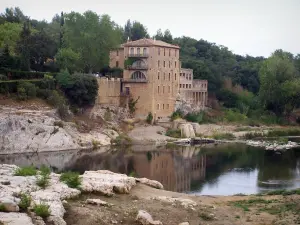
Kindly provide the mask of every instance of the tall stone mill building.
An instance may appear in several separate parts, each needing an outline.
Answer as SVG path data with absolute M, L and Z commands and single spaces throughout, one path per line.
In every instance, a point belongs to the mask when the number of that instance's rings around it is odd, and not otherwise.
M 193 80 L 193 70 L 181 68 L 181 64 L 179 60 L 179 51 L 180 47 L 175 45 L 169 44 L 162 41 L 150 39 L 139 39 L 141 40 L 131 41 L 123 44 L 118 48 L 110 52 L 110 68 L 118 67 L 123 69 L 123 79 L 101 78 L 98 81 L 100 87 L 97 102 L 101 104 L 121 105 L 130 98 L 134 100 L 138 99 L 136 106 L 137 108 L 135 113 L 135 117 L 146 118 L 150 111 L 153 115 L 155 120 L 168 117 L 174 112 L 179 99 L 188 103 L 199 109 L 204 109 L 207 104 L 207 81 L 203 80 Z

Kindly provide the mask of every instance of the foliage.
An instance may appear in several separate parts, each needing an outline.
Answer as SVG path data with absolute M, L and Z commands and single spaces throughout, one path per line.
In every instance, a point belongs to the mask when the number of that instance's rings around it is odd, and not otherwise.
M 15 170 L 14 175 L 17 176 L 35 176 L 37 173 L 37 171 L 35 167 L 31 166 L 27 166 L 23 167 L 20 167 Z
M 168 29 L 163 32 L 165 33 L 162 33 L 161 29 L 159 29 L 154 37 L 157 40 L 159 40 L 172 44 L 173 40 L 172 34 L 171 33 L 169 29 L 168 31 Z
M 123 41 L 127 41 L 128 39 L 132 41 L 138 40 L 144 38 L 149 38 L 149 35 L 147 29 L 144 25 L 137 21 L 130 22 L 132 21 L 128 20 L 126 24 L 125 24 L 123 36 Z
M 22 71 L 10 69 L 4 68 L 0 68 L 0 71 L 4 74 L 11 80 L 29 79 L 41 79 L 45 78 L 45 74 L 46 75 L 54 77 L 56 76 L 56 73 L 52 73 L 38 72 L 26 71 Z
M 5 205 L 0 203 L 0 212 L 7 212 L 7 210 L 5 206 Z
M 20 209 L 25 210 L 27 210 L 31 203 L 31 196 L 28 194 L 22 193 L 20 198 L 21 200 L 19 203 L 19 205 Z
M 61 69 L 66 69 L 72 73 L 75 72 L 78 67 L 78 65 L 80 62 L 80 54 L 74 51 L 70 48 L 61 48 L 55 56 L 57 63 Z
M 184 116 L 182 111 L 178 110 L 176 110 L 176 111 L 172 113 L 171 117 L 171 121 L 173 121 L 177 119 L 183 118 Z
M 25 88 L 21 87 L 19 87 L 17 88 L 18 100 L 22 101 L 27 100 L 27 96 Z
M 11 55 L 15 55 L 16 53 L 15 51 L 17 42 L 20 40 L 20 34 L 22 29 L 22 25 L 19 23 L 6 22 L 2 24 L 0 24 L 0 49 L 5 47 L 6 45 L 8 48 L 9 52 Z
M 49 185 L 49 177 L 45 175 L 40 175 L 42 176 L 37 176 L 36 183 L 38 186 L 44 189 Z
M 25 81 L 20 81 L 17 88 L 18 90 L 18 96 L 19 100 L 24 100 L 36 97 L 36 89 L 35 85 L 29 82 Z
M 75 172 L 66 172 L 62 174 L 61 173 L 60 180 L 60 181 L 65 183 L 69 186 L 68 187 L 72 188 L 76 188 L 78 189 L 80 187 L 81 183 L 81 179 L 79 175 L 79 173 Z
M 130 98 L 128 104 L 129 110 L 131 114 L 134 114 L 136 110 L 136 105 L 139 99 L 139 97 L 135 100 L 132 98 Z
M 149 112 L 147 116 L 146 121 L 148 124 L 151 124 L 153 120 L 153 116 L 151 112 Z
M 117 137 L 115 138 L 117 139 L 113 139 L 111 140 L 112 144 L 114 144 L 120 146 L 127 146 L 132 144 L 132 140 L 127 135 L 121 134 Z
M 231 133 L 214 133 L 212 137 L 217 140 L 230 140 L 235 139 L 235 136 Z
M 40 203 L 42 204 L 38 204 L 33 207 L 33 210 L 36 215 L 42 217 L 42 218 L 46 218 L 46 217 L 50 216 L 51 210 L 50 212 L 50 208 L 49 210 L 50 206 L 44 203 Z
M 214 217 L 206 213 L 202 212 L 200 214 L 199 212 L 199 217 L 204 220 L 206 221 L 210 221 L 214 220 Z
M 40 174 L 43 176 L 49 176 L 51 172 L 51 169 L 48 167 L 44 165 L 42 165 L 39 170 L 40 170 Z
M 177 138 L 181 138 L 181 130 L 179 129 L 169 129 L 167 130 L 165 135 L 170 137 Z
M 196 112 L 188 113 L 185 117 L 186 120 L 192 122 L 200 123 L 204 120 L 203 119 L 204 112 L 200 111 L 201 112 Z
M 92 141 L 92 145 L 94 150 L 98 148 L 99 144 L 100 144 L 99 141 L 93 139 Z

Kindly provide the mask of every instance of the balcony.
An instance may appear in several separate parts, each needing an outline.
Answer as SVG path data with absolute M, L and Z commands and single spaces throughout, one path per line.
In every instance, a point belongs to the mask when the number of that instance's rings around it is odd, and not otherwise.
M 128 65 L 126 68 L 129 70 L 148 70 L 148 66 L 146 65 Z
M 149 56 L 149 54 L 147 53 L 128 53 L 128 57 L 144 58 L 150 57 Z
M 148 83 L 148 80 L 146 79 L 127 79 L 122 81 L 124 83 Z

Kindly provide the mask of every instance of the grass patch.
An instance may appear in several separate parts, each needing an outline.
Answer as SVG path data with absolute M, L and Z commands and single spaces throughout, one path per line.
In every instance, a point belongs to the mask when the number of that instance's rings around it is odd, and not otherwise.
M 210 221 L 214 220 L 214 217 L 206 213 L 202 212 L 203 213 L 199 213 L 199 217 L 204 220 L 206 221 Z
M 131 138 L 126 135 L 122 134 L 121 134 L 117 137 L 115 138 L 117 139 L 112 139 L 111 142 L 113 144 L 123 146 L 128 146 L 132 144 L 132 142 Z
M 168 129 L 165 134 L 167 136 L 175 138 L 181 138 L 181 130 L 179 129 Z
M 280 189 L 282 190 L 276 190 L 265 193 L 265 195 L 284 195 L 282 196 L 291 195 L 300 195 L 300 189 L 288 190 Z
M 37 171 L 35 167 L 31 166 L 26 166 L 24 167 L 19 167 L 19 168 L 15 170 L 14 175 L 17 176 L 35 176 L 37 173 Z
M 40 187 L 44 189 L 49 185 L 49 177 L 45 176 L 38 176 L 36 182 L 36 184 Z
M 96 140 L 95 141 L 93 138 L 92 143 L 93 150 L 97 149 L 100 144 L 100 142 Z
M 75 172 L 66 172 L 62 174 L 61 173 L 60 180 L 60 181 L 65 183 L 71 188 L 75 188 L 79 189 L 81 184 L 81 179 L 79 175 L 79 173 Z
M 232 202 L 233 206 L 243 209 L 246 212 L 251 210 L 248 208 L 257 204 L 268 204 L 276 202 L 278 200 L 267 200 L 260 198 L 253 198 L 255 199 L 244 200 L 236 201 Z
M 19 206 L 21 210 L 26 211 L 30 205 L 31 204 L 31 200 L 32 200 L 30 195 L 23 193 L 22 193 L 20 197 L 21 200 L 20 201 Z
M 33 209 L 33 210 L 37 216 L 39 216 L 43 218 L 45 218 L 51 215 L 49 214 L 51 213 L 49 207 L 49 205 L 43 203 L 41 204 L 35 205 Z
M 266 207 L 259 210 L 262 211 L 263 211 L 273 215 L 276 215 L 284 213 L 288 211 L 292 211 L 293 212 L 298 213 L 300 209 L 300 205 L 296 203 L 287 203 L 280 205 L 275 205 L 270 207 Z
M 0 212 L 7 212 L 6 207 L 5 208 L 4 204 L 0 204 Z
M 217 140 L 231 140 L 235 139 L 235 136 L 231 133 L 216 133 L 212 135 L 213 138 Z

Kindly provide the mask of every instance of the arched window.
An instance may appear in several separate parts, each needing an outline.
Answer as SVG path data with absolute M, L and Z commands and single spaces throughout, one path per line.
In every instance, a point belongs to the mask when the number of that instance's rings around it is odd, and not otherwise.
M 144 75 L 145 74 L 139 71 L 135 71 L 131 76 L 131 79 L 138 80 L 146 80 L 146 76 Z
M 137 54 L 140 55 L 140 48 L 137 48 Z
M 146 55 L 147 53 L 147 49 L 145 48 L 143 48 L 143 55 Z
M 130 54 L 134 54 L 134 48 L 130 48 Z

